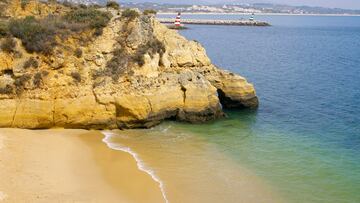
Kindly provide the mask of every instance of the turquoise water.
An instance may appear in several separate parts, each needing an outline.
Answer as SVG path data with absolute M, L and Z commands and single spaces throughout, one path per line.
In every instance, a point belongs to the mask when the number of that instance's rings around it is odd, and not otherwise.
M 214 148 L 235 162 L 249 169 L 273 188 L 287 202 L 360 202 L 360 17 L 259 16 L 256 18 L 266 20 L 274 26 L 268 27 L 248 27 L 191 25 L 188 30 L 181 31 L 182 35 L 202 43 L 213 63 L 244 76 L 255 85 L 260 101 L 260 108 L 255 111 L 248 110 L 228 111 L 228 118 L 201 125 L 167 122 L 150 131 L 152 135 L 156 134 L 158 145 L 151 150 L 166 150 L 167 156 L 177 153 L 163 146 L 183 142 L 181 137 L 199 140 L 195 146 L 204 149 Z M 204 18 L 240 18 L 245 16 L 202 16 L 191 17 Z M 193 154 L 187 156 L 200 156 L 204 159 L 206 153 Z M 147 140 L 146 136 L 134 139 L 138 141 Z M 161 171 L 161 167 L 152 166 L 157 170 Z M 212 158 L 208 157 L 210 163 Z
M 261 176 L 271 181 L 282 193 L 295 202 L 360 202 L 360 40 L 360 17 L 324 17 L 290 16 L 265 16 L 260 18 L 269 21 L 273 26 L 268 28 L 205 26 L 191 26 L 191 30 L 181 31 L 187 38 L 199 40 L 207 49 L 208 54 L 215 64 L 241 74 L 248 78 L 255 85 L 261 104 L 257 112 L 230 112 L 230 119 L 204 127 L 189 127 L 194 131 L 223 147 L 229 155 L 250 166 Z

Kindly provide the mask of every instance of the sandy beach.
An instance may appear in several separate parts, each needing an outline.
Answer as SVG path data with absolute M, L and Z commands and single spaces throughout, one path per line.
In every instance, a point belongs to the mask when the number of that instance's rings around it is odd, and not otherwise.
M 164 202 L 161 192 L 156 182 L 153 181 L 149 175 L 138 169 L 135 161 L 129 154 L 109 149 L 106 145 L 101 142 L 103 135 L 96 131 L 76 130 L 57 130 L 35 131 L 12 129 L 0 129 L 0 202 Z
M 133 131 L 111 131 L 121 137 L 113 137 L 104 143 L 104 134 L 98 131 L 53 129 L 49 130 L 0 129 L 0 202 L 106 202 L 157 203 L 169 201 L 173 203 L 232 202 L 252 202 L 257 203 L 264 202 L 283 202 L 260 179 L 227 158 L 220 152 L 212 150 L 207 143 L 199 142 L 197 137 L 190 138 L 185 136 L 183 140 L 173 142 L 167 137 L 168 144 L 162 144 L 155 138 L 162 135 L 157 133 L 154 138 L 148 131 L 137 130 Z M 149 164 L 158 169 L 154 178 L 148 171 L 138 166 L 136 161 L 140 156 L 142 164 Z M 114 143 L 123 143 L 130 151 L 115 150 L 108 146 L 109 142 Z M 130 149 L 136 149 L 136 159 Z M 144 136 L 145 140 L 139 140 L 135 138 Z M 173 132 L 168 132 L 169 136 L 174 136 Z M 165 190 L 159 183 L 166 185 Z M 212 161 L 208 161 L 207 157 L 212 157 Z M 197 154 L 201 156 L 192 156 Z

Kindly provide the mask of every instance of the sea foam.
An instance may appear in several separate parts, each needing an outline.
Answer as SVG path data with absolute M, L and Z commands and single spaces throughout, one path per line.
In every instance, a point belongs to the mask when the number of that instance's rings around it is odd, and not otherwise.
M 118 143 L 115 143 L 111 142 L 111 137 L 115 135 L 111 132 L 106 131 L 102 131 L 102 132 L 105 136 L 102 141 L 107 144 L 108 147 L 112 149 L 122 151 L 128 153 L 133 156 L 137 163 L 137 168 L 138 166 L 139 170 L 143 171 L 151 176 L 152 179 L 158 183 L 164 199 L 166 203 L 170 203 L 169 202 L 167 198 L 166 193 L 164 188 L 164 184 L 161 180 L 156 174 L 155 172 L 145 165 L 144 161 L 140 158 L 138 154 L 135 152 L 129 147 L 124 146 Z

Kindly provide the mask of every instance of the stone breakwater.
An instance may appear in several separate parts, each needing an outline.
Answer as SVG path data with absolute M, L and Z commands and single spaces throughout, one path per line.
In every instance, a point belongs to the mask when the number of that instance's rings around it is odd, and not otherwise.
M 115 14 L 100 36 L 94 37 L 88 37 L 88 32 L 79 33 L 61 41 L 61 45 L 56 46 L 52 55 L 45 55 L 38 53 L 28 53 L 22 45 L 21 40 L 14 38 L 16 52 L 0 52 L 0 127 L 26 128 L 33 129 L 58 127 L 67 128 L 101 129 L 130 128 L 148 128 L 158 124 L 163 120 L 168 119 L 197 123 L 211 120 L 224 116 L 223 108 L 257 108 L 258 100 L 253 85 L 248 83 L 246 79 L 238 75 L 218 68 L 212 64 L 203 47 L 197 42 L 187 40 L 176 31 L 169 29 L 152 17 L 143 15 L 131 20 L 120 18 L 121 14 Z M 81 54 L 75 54 L 79 49 Z
M 247 20 L 220 20 L 200 19 L 183 19 L 182 18 L 181 23 L 185 24 L 189 24 L 208 25 L 224 25 L 243 26 L 270 26 L 270 24 L 266 22 L 253 20 L 255 21 Z M 170 18 L 158 18 L 158 21 L 162 23 L 171 24 L 169 23 L 174 23 L 174 19 Z

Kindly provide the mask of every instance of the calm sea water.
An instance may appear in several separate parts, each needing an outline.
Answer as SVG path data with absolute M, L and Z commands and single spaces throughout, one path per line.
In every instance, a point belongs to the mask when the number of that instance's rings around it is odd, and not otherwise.
M 166 185 L 171 185 L 171 176 L 181 176 L 182 183 L 176 187 L 179 191 L 191 184 L 203 186 L 200 182 L 211 178 L 219 185 L 217 189 L 228 196 L 236 197 L 236 192 L 241 190 L 232 178 L 233 173 L 226 169 L 227 164 L 222 165 L 222 160 L 227 159 L 246 168 L 259 177 L 287 202 L 360 202 L 360 17 L 270 16 L 258 16 L 257 19 L 269 21 L 273 26 L 269 27 L 249 27 L 192 25 L 180 33 L 189 39 L 196 40 L 203 44 L 214 64 L 245 76 L 256 88 L 260 101 L 260 108 L 255 111 L 244 110 L 240 111 L 228 111 L 229 118 L 201 125 L 195 125 L 167 122 L 149 131 L 143 131 L 138 136 L 123 138 L 129 147 L 133 147 L 144 161 L 162 180 L 166 189 Z M 203 163 L 204 168 L 197 172 L 206 176 L 195 180 L 191 173 L 184 173 L 186 168 L 190 168 L 195 163 Z M 187 18 L 248 18 L 245 16 L 214 16 L 198 15 Z M 156 151 L 159 155 L 156 162 L 146 155 Z M 135 145 L 144 142 L 149 147 L 145 151 Z M 219 181 L 213 177 L 223 177 L 224 187 L 220 186 Z M 235 198 L 223 198 L 224 202 L 236 202 Z M 198 189 L 198 195 L 213 190 Z M 222 158 L 214 158 L 215 153 L 222 154 Z M 162 158 L 166 163 L 158 164 Z M 214 203 L 220 201 L 212 199 Z

